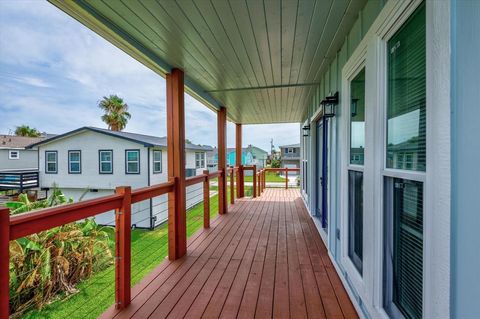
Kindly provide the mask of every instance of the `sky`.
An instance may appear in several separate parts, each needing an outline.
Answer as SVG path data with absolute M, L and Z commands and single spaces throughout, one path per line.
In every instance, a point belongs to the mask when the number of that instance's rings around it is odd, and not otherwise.
M 166 132 L 166 102 L 165 79 L 143 65 L 46 1 L 35 0 L 31 1 L 0 0 L 0 134 L 7 134 L 20 125 L 26 124 L 43 132 L 58 134 L 84 126 L 107 127 L 100 119 L 102 112 L 97 105 L 103 96 L 116 94 L 123 98 L 128 105 L 132 118 L 127 125 L 125 131 L 158 136 L 165 136 Z M 185 99 L 186 123 L 186 137 L 196 144 L 217 145 L 216 114 L 187 94 Z M 288 144 L 299 143 L 300 128 L 298 123 L 270 125 L 245 125 L 243 129 L 243 146 L 250 144 L 269 150 L 272 137 L 276 146 Z M 227 143 L 230 148 L 234 146 L 234 125 L 228 122 L 227 131 Z

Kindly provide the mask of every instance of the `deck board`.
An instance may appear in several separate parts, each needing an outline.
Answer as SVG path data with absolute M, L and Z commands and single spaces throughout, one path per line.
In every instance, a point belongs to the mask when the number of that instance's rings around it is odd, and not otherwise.
M 166 260 L 132 289 L 132 304 L 123 311 L 116 311 L 113 306 L 103 314 L 102 318 L 268 318 L 359 318 L 336 272 L 321 238 L 303 203 L 298 190 L 268 189 L 257 199 L 241 199 L 231 206 L 228 213 L 213 220 L 210 228 L 201 230 L 189 239 L 187 256 L 173 262 Z

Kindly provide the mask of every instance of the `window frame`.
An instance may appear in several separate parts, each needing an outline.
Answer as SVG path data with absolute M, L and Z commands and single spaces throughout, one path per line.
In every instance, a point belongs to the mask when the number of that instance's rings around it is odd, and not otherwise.
M 45 150 L 44 152 L 45 160 L 45 174 L 58 174 L 58 151 L 54 150 Z M 50 153 L 55 154 L 55 160 L 54 162 L 50 161 L 48 161 L 48 154 Z M 50 163 L 55 163 L 55 171 L 49 171 L 48 168 L 48 164 Z
M 20 158 L 20 150 L 9 150 L 8 156 L 9 160 L 19 160 Z M 17 155 L 15 158 L 14 156 L 13 158 L 12 153 L 16 153 Z
M 141 170 L 140 166 L 141 164 L 140 153 L 140 149 L 126 149 L 125 152 L 125 174 L 130 175 L 137 175 L 141 174 Z M 128 168 L 128 164 L 131 162 L 136 162 L 138 165 L 138 171 L 136 172 L 129 172 Z M 137 152 L 138 156 L 138 157 L 137 161 L 128 161 L 128 153 L 131 152 Z
M 195 167 L 196 169 L 205 168 L 205 152 L 195 152 Z M 197 159 L 197 155 L 199 155 L 199 159 Z M 199 162 L 199 164 L 196 163 Z
M 152 170 L 153 174 L 158 174 L 162 173 L 162 167 L 163 163 L 162 163 L 163 158 L 162 157 L 163 155 L 162 150 L 153 150 L 152 153 Z M 155 160 L 155 155 L 156 153 L 160 153 L 160 160 Z M 160 170 L 157 170 L 155 169 L 155 165 L 156 163 L 160 163 Z
M 113 173 L 114 169 L 113 164 L 113 150 L 111 149 L 100 149 L 98 152 L 99 170 L 99 174 L 104 175 L 114 174 Z M 111 166 L 111 171 L 109 172 L 103 172 L 102 169 L 102 163 L 106 163 L 109 161 L 102 161 L 102 156 L 101 158 L 102 152 L 110 152 L 111 158 L 110 162 Z
M 67 154 L 67 158 L 68 174 L 81 174 L 82 172 L 82 159 L 81 150 L 68 150 Z M 78 162 L 79 166 L 79 171 L 73 171 L 71 170 L 71 166 L 72 160 L 71 162 L 70 155 L 73 153 L 77 153 L 79 154 L 79 158 Z M 77 163 L 77 161 L 73 161 L 76 163 Z

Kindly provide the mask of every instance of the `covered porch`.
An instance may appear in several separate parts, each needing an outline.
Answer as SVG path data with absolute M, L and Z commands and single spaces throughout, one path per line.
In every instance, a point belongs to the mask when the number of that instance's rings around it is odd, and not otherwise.
M 297 189 L 265 189 L 262 195 L 252 199 L 242 198 L 229 208 L 229 213 L 218 217 L 211 222 L 211 227 L 202 229 L 189 239 L 186 256 L 173 261 L 166 260 L 132 289 L 131 304 L 124 310 L 117 309 L 113 306 L 100 317 L 105 318 L 219 318 L 289 318 L 356 318 L 357 314 L 328 255 L 327 251 Z

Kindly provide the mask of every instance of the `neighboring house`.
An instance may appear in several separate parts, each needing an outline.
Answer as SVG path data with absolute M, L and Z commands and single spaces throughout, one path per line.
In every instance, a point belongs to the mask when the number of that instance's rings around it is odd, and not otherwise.
M 300 144 L 293 144 L 289 145 L 284 145 L 279 147 L 280 151 L 281 167 L 288 168 L 300 168 L 301 155 L 300 150 Z M 297 172 L 293 172 L 290 174 L 294 175 L 298 174 Z
M 250 144 L 246 147 L 242 149 L 242 165 L 250 166 L 251 165 L 255 165 L 259 168 L 265 168 L 268 157 L 268 152 Z M 209 155 L 208 161 L 208 165 L 210 170 L 216 170 L 218 159 L 218 149 L 214 148 L 212 152 Z M 227 166 L 236 166 L 236 152 L 235 148 L 227 148 Z
M 34 144 L 29 147 L 38 149 L 40 188 L 49 189 L 55 185 L 61 189 L 67 197 L 72 197 L 75 201 L 103 196 L 113 193 L 117 186 L 128 185 L 135 189 L 161 183 L 167 181 L 167 142 L 166 137 L 158 137 L 125 132 L 119 132 L 93 127 L 83 127 Z M 166 220 L 168 216 L 167 209 L 167 195 L 163 195 L 153 199 L 134 204 L 132 208 L 132 226 L 142 228 L 153 228 Z M 211 151 L 210 147 L 186 144 L 186 173 L 187 177 L 201 174 L 206 167 L 206 152 Z M 187 209 L 202 201 L 202 184 L 198 184 L 187 187 Z M 114 215 L 112 211 L 95 217 L 98 223 L 111 226 L 114 222 Z
M 38 154 L 36 150 L 25 148 L 31 144 L 37 143 L 45 139 L 44 137 L 30 137 L 7 135 L 0 135 L 0 172 L 7 171 L 25 171 L 38 170 Z

